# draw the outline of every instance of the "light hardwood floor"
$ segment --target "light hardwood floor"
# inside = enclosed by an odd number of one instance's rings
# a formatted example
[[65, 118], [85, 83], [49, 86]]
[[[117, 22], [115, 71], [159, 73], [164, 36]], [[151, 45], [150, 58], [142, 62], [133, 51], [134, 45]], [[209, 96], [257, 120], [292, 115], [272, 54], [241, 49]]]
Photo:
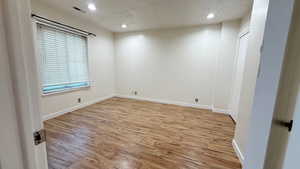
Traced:
[[210, 112], [212, 111], [141, 101], [127, 99], [113, 98], [58, 117], [45, 122], [45, 127], [47, 135], [47, 144], [49, 169], [241, 169], [241, 165], [235, 154], [231, 143], [234, 132], [234, 124], [228, 115], [219, 114]]

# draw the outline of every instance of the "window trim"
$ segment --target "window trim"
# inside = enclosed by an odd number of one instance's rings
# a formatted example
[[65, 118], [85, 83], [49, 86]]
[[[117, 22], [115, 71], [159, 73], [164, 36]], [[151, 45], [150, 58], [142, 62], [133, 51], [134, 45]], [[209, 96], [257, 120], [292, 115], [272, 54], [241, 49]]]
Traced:
[[37, 34], [37, 27], [40, 25], [52, 28], [52, 29], [56, 29], [59, 31], [66, 32], [72, 34], [81, 36], [85, 38], [86, 38], [86, 47], [87, 67], [87, 78], [88, 80], [81, 83], [87, 82], [86, 83], [88, 84], [86, 86], [82, 86], [70, 88], [67, 88], [59, 90], [48, 92], [44, 92], [43, 88], [44, 86], [42, 80], [42, 68], [40, 64], [36, 64], [38, 65], [39, 81], [39, 91], [41, 96], [43, 97], [47, 96], [61, 94], [76, 91], [83, 90], [91, 88], [90, 72], [89, 61], [89, 54], [88, 56], [89, 50], [88, 42], [89, 40], [88, 35], [83, 35], [85, 34], [78, 33], [75, 31], [73, 32], [69, 30], [63, 30], [63, 28], [57, 27], [54, 25], [52, 25], [47, 22], [43, 22], [39, 20], [34, 19], [33, 21], [34, 33], [34, 37], [36, 52], [36, 57], [37, 63], [40, 63], [41, 62], [40, 58], [41, 54], [38, 46], [40, 42], [38, 41]]

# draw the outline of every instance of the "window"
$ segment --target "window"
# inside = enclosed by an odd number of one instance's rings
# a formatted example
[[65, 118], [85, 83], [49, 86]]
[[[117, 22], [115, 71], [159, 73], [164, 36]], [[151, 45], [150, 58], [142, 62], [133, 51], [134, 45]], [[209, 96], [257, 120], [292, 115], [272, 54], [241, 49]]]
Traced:
[[39, 48], [41, 64], [42, 92], [45, 94], [62, 91], [70, 89], [85, 87], [89, 86], [88, 75], [88, 69], [87, 46], [87, 37], [65, 31], [48, 26], [40, 24], [39, 23], [37, 27]]

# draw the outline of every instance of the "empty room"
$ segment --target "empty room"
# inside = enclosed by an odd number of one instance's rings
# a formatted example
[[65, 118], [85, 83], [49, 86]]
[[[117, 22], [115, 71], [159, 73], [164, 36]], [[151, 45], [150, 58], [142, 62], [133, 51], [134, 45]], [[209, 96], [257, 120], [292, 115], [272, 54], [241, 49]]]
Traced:
[[[287, 39], [290, 46], [285, 68], [286, 82], [281, 84], [280, 93], [293, 93], [285, 88], [293, 78], [286, 75], [298, 69], [292, 57], [293, 51], [297, 48], [292, 46], [293, 38], [298, 38], [296, 32], [288, 37], [289, 25], [292, 20], [293, 2], [270, 1], [266, 0], [21, 0], [4, 0], [0, 5], [0, 32], [1, 50], [6, 57], [1, 58], [1, 73], [7, 73], [1, 81], [1, 92], [5, 98], [1, 102], [1, 108], [13, 112], [11, 118], [18, 125], [14, 126], [6, 114], [1, 115], [0, 127], [4, 141], [0, 140], [1, 159], [16, 160], [12, 163], [0, 160], [0, 169], [169, 169], [264, 169], [256, 166], [273, 166], [265, 169], [273, 169], [283, 161], [268, 153], [280, 151], [275, 141], [284, 139], [275, 138], [277, 130], [273, 127], [269, 148], [268, 142], [275, 107], [279, 109], [288, 108], [284, 104], [288, 95], [282, 94], [282, 104], [275, 105]], [[292, 123], [281, 122], [281, 126], [292, 128]], [[296, 79], [293, 90], [297, 91]], [[10, 155], [8, 149], [15, 152]]]
[[249, 28], [251, 6], [253, 2], [239, 0], [225, 1], [191, 0], [186, 1], [176, 0], [169, 1], [153, 0], [100, 1], [69, 0], [65, 1], [53, 0], [31, 0], [32, 12], [33, 32], [36, 43], [36, 58], [40, 82], [40, 106], [45, 129], [48, 165], [50, 169], [115, 168], [124, 169], [195, 168], [236, 169], [241, 168], [241, 163], [236, 154], [232, 143], [236, 122], [238, 118], [237, 112], [242, 82]]

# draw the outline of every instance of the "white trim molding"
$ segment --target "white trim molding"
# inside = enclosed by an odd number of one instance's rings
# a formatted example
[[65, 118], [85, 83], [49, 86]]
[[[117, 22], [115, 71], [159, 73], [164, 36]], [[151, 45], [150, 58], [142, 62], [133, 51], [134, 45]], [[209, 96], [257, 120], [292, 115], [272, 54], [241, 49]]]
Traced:
[[85, 107], [102, 101], [115, 97], [125, 98], [130, 99], [140, 100], [144, 101], [148, 101], [158, 103], [176, 105], [185, 107], [189, 107], [201, 109], [211, 110], [216, 113], [228, 114], [228, 111], [224, 109], [214, 108], [213, 106], [200, 104], [186, 103], [187, 102], [176, 101], [166, 100], [149, 98], [137, 96], [124, 95], [116, 94], [113, 94], [106, 96], [98, 99], [77, 105], [73, 107], [67, 108], [63, 110], [43, 116], [43, 121], [49, 120], [59, 116]]
[[240, 161], [243, 167], [244, 161], [245, 159], [243, 154], [242, 153], [236, 141], [235, 140], [234, 138], [232, 141], [232, 144], [236, 154]]
[[227, 112], [229, 111], [225, 109], [216, 108], [212, 106], [212, 111], [216, 113], [226, 114], [230, 115], [231, 114]]
[[228, 111], [228, 114], [230, 114], [234, 121], [237, 122], [237, 114], [239, 114], [232, 111]]
[[209, 105], [205, 105], [199, 104], [188, 103], [179, 101], [175, 101], [159, 99], [148, 98], [144, 97], [136, 96], [124, 95], [116, 94], [116, 97], [132, 99], [147, 101], [159, 103], [166, 104], [176, 105], [185, 107], [189, 107], [202, 109], [206, 109], [210, 110], [213, 108]]
[[90, 101], [83, 103], [79, 105], [77, 105], [73, 107], [68, 108], [57, 112], [46, 115], [43, 116], [42, 120], [45, 121], [59, 116], [70, 112], [75, 111], [77, 110], [93, 104], [109, 99], [115, 97], [115, 96], [116, 95], [113, 94], [103, 97]]

